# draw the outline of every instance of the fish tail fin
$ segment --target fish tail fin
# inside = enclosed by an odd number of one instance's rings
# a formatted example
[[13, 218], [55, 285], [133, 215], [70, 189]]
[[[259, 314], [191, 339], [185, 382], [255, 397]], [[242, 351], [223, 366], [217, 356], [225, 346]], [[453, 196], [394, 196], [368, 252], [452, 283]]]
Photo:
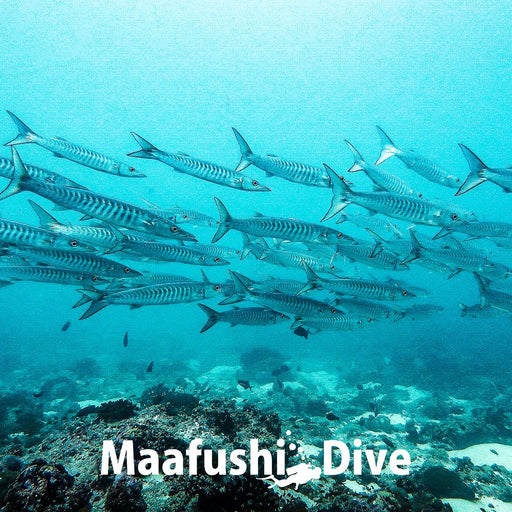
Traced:
[[323, 164], [329, 176], [333, 190], [333, 195], [330, 208], [324, 216], [322, 220], [323, 221], [330, 219], [343, 210], [347, 205], [349, 201], [347, 200], [352, 191], [343, 178], [337, 175], [332, 168], [325, 164]]
[[52, 230], [56, 226], [61, 225], [61, 223], [47, 211], [34, 201], [29, 199], [28, 201], [31, 206], [35, 212], [39, 219], [40, 228]]
[[482, 183], [486, 180], [485, 172], [488, 168], [479, 157], [463, 144], [458, 144], [463, 154], [467, 161], [470, 171], [464, 182], [457, 191], [455, 195], [459, 196], [471, 190]]
[[37, 134], [34, 132], [14, 114], [8, 110], [7, 112], [14, 122], [17, 128], [19, 133], [14, 139], [10, 141], [5, 144], [7, 146], [12, 146], [21, 144], [32, 143]]
[[376, 126], [377, 131], [380, 139], [382, 148], [379, 157], [375, 163], [376, 166], [380, 164], [392, 156], [396, 154], [397, 150], [393, 142], [390, 138], [382, 128], [378, 126]]
[[81, 316], [80, 320], [86, 319], [92, 316], [107, 306], [107, 304], [104, 299], [106, 293], [96, 289], [93, 288], [89, 289], [83, 289], [79, 291], [90, 299], [90, 305], [86, 312]]
[[148, 159], [154, 158], [154, 152], [159, 150], [158, 148], [142, 137], [134, 132], [131, 132], [132, 135], [141, 148], [141, 150], [129, 153], [128, 156], [139, 158], [150, 158]]
[[[303, 319], [298, 317], [297, 316], [294, 320], [294, 321], [290, 327], [290, 329], [295, 329], [299, 327], [303, 326]], [[307, 340], [307, 336], [306, 334], [306, 338]]]
[[344, 141], [347, 145], [351, 151], [354, 159], [354, 163], [350, 169], [348, 169], [348, 172], [356, 172], [361, 171], [363, 170], [363, 166], [365, 162], [362, 156], [359, 152], [349, 141], [345, 139]]
[[409, 254], [400, 264], [402, 266], [419, 258], [424, 247], [419, 241], [416, 235], [412, 229], [410, 229], [411, 246], [411, 250]]
[[309, 291], [318, 287], [318, 283], [320, 279], [318, 275], [314, 271], [307, 263], [303, 262], [302, 265], [306, 274], [307, 283], [305, 285], [297, 294], [298, 295], [305, 293]]
[[215, 196], [215, 200], [219, 214], [219, 223], [218, 228], [212, 239], [212, 243], [215, 243], [221, 239], [230, 229], [228, 225], [231, 219], [231, 217], [227, 209], [221, 200], [216, 197]]
[[112, 225], [106, 225], [107, 229], [113, 233], [115, 238], [115, 242], [113, 246], [103, 253], [106, 254], [110, 254], [121, 251], [125, 248], [125, 244], [128, 239], [126, 235], [123, 233], [116, 227]]
[[254, 254], [253, 248], [252, 241], [247, 233], [243, 232], [241, 232], [241, 234], [243, 242], [243, 248], [240, 256], [240, 260], [245, 260], [252, 251]]
[[451, 235], [452, 231], [450, 228], [446, 227], [442, 227], [442, 229], [438, 232], [436, 233], [432, 239], [435, 240], [442, 238], [448, 235]]
[[12, 157], [14, 166], [14, 172], [13, 177], [8, 185], [0, 194], [0, 200], [2, 200], [12, 196], [24, 190], [24, 182], [30, 179], [27, 170], [20, 157], [18, 152], [14, 146], [11, 149], [12, 153]]
[[0, 288], [2, 288], [13, 284], [13, 282], [6, 280], [0, 280]]
[[374, 231], [368, 228], [366, 228], [366, 230], [374, 240], [375, 244], [371, 254], [370, 253], [370, 258], [374, 258], [384, 250], [386, 241], [384, 238], [379, 235]]
[[239, 302], [245, 299], [246, 295], [251, 292], [249, 292], [249, 287], [252, 280], [240, 274], [233, 271], [229, 270], [230, 276], [233, 282], [234, 286], [234, 293], [219, 303], [221, 305], [231, 304]]
[[234, 128], [232, 128], [233, 131], [240, 148], [241, 156], [240, 161], [235, 169], [236, 172], [239, 172], [251, 165], [250, 157], [253, 155], [251, 148], [239, 132]]
[[202, 333], [208, 330], [215, 325], [218, 321], [218, 312], [211, 308], [203, 304], [199, 303], [198, 305], [201, 309], [202, 311], [206, 313], [208, 317], [206, 322], [200, 331], [200, 333]]
[[463, 317], [467, 316], [467, 312], [468, 306], [462, 303], [459, 303], [459, 307], [461, 311], [461, 317]]

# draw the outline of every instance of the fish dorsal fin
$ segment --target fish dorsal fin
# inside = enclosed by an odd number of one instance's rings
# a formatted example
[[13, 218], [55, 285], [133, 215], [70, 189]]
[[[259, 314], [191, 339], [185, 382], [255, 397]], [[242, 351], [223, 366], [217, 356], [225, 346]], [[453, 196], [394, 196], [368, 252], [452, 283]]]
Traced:
[[59, 136], [55, 136], [54, 139], [62, 141], [68, 142], [67, 139], [66, 139], [63, 137]]
[[203, 283], [207, 284], [211, 284], [210, 280], [209, 279], [204, 271], [205, 270], [201, 270], [201, 274]]
[[176, 154], [180, 156], [191, 157], [190, 155], [184, 152], [177, 152]]
[[265, 215], [263, 213], [259, 212], [254, 212], [254, 217], [265, 217]]
[[272, 158], [279, 158], [279, 156], [278, 155], [269, 153], [270, 154], [265, 155]]

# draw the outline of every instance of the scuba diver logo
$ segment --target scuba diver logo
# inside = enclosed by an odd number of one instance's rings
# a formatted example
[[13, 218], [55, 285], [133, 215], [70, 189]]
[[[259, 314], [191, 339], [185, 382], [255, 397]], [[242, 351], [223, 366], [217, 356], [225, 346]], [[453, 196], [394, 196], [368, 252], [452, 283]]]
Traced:
[[[293, 485], [295, 486], [295, 490], [297, 490], [299, 485], [307, 483], [312, 480], [316, 480], [320, 479], [322, 472], [322, 468], [313, 466], [308, 463], [302, 462], [293, 466], [286, 468], [286, 477], [278, 480], [273, 474], [259, 479], [269, 481], [269, 487], [273, 488], [274, 487], [284, 488]], [[296, 451], [301, 454], [301, 458], [304, 462], [306, 458], [303, 447], [297, 448], [294, 443], [290, 443], [289, 448], [292, 451], [298, 450]], [[278, 448], [284, 448], [286, 442], [282, 439], [278, 439], [277, 444]], [[288, 437], [292, 434], [289, 430], [285, 433]]]

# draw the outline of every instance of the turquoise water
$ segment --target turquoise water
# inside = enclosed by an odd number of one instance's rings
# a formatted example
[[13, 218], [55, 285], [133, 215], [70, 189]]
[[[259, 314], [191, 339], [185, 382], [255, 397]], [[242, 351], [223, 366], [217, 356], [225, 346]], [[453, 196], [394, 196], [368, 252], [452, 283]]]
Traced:
[[[412, 148], [436, 161], [458, 177], [465, 178], [468, 167], [456, 143], [462, 142], [474, 150], [489, 166], [512, 165], [511, 31], [512, 6], [505, 2], [420, 1], [300, 2], [101, 2], [27, 1], [5, 2], [0, 8], [3, 48], [0, 72], [0, 103], [42, 135], [61, 136], [136, 166], [148, 179], [133, 180], [107, 175], [51, 155], [35, 145], [17, 146], [24, 161], [58, 172], [94, 190], [139, 204], [146, 199], [164, 208], [176, 205], [193, 208], [218, 218], [213, 196], [219, 196], [234, 216], [247, 217], [255, 212], [319, 222], [329, 206], [332, 191], [268, 178], [255, 166], [243, 171], [273, 189], [261, 194], [238, 191], [180, 174], [156, 161], [130, 159], [124, 155], [138, 148], [129, 131], [137, 132], [163, 150], [180, 151], [233, 168], [241, 158], [231, 127], [239, 129], [256, 153], [269, 153], [320, 166], [325, 162], [342, 174], [354, 163], [342, 140], [349, 139], [370, 162], [376, 160], [381, 146], [374, 126], [379, 123], [400, 147]], [[118, 385], [120, 364], [142, 368], [155, 361], [153, 380], [173, 382], [168, 365], [197, 361], [202, 372], [221, 365], [237, 365], [242, 352], [261, 345], [279, 349], [294, 365], [309, 369], [362, 368], [380, 371], [393, 361], [397, 384], [411, 384], [402, 368], [415, 368], [415, 358], [425, 358], [418, 371], [450, 395], [459, 389], [449, 374], [453, 365], [469, 374], [506, 382], [510, 374], [510, 315], [489, 319], [460, 318], [458, 303], [477, 304], [478, 292], [473, 276], [464, 272], [450, 280], [416, 266], [392, 276], [433, 291], [427, 302], [442, 305], [445, 310], [426, 320], [381, 322], [370, 328], [351, 332], [321, 332], [306, 339], [295, 336], [287, 324], [268, 327], [233, 327], [221, 323], [202, 335], [198, 333], [206, 319], [195, 303], [137, 309], [111, 306], [86, 321], [78, 321], [82, 311], [70, 308], [80, 298], [74, 287], [24, 282], [0, 289], [1, 383], [37, 389], [47, 376], [91, 356], [105, 370], [103, 388]], [[461, 197], [453, 197], [454, 190], [428, 182], [394, 159], [382, 164], [427, 196], [474, 211], [480, 219], [512, 222], [511, 198], [489, 182]], [[30, 197], [50, 209], [51, 203], [26, 192], [0, 203], [1, 217], [38, 225], [27, 201]], [[303, 279], [302, 271], [270, 266], [251, 257], [243, 262], [233, 261], [230, 267], [254, 278], [269, 276]], [[132, 262], [137, 270], [176, 273], [199, 279], [199, 267], [168, 263], [154, 264]], [[392, 273], [343, 262], [347, 274], [387, 278]], [[503, 263], [512, 264], [511, 252], [483, 240], [475, 243]], [[17, 132], [7, 114], [2, 114], [1, 141], [11, 140]], [[357, 190], [370, 190], [370, 181], [361, 173], [349, 177]], [[206, 244], [215, 231], [182, 225]], [[205, 268], [209, 278], [227, 280], [227, 267]], [[240, 234], [232, 230], [220, 244], [241, 248]], [[336, 227], [349, 234], [370, 240], [363, 231], [346, 223]], [[81, 215], [71, 212], [54, 212], [57, 218], [77, 222]], [[418, 231], [433, 236], [437, 228], [419, 227]], [[129, 331], [129, 347], [121, 346], [124, 332]], [[66, 333], [60, 329], [68, 319], [72, 325]], [[1, 156], [10, 156], [10, 149], [4, 146]], [[359, 211], [356, 206], [348, 206], [346, 213]], [[126, 392], [140, 392], [129, 384]]]

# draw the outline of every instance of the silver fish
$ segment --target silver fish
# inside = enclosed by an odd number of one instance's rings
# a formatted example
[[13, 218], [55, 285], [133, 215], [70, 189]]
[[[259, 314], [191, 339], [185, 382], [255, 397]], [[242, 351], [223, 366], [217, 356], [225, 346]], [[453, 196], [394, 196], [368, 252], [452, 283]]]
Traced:
[[155, 210], [157, 210], [159, 215], [170, 220], [176, 224], [189, 223], [195, 226], [213, 227], [215, 223], [215, 219], [194, 209], [178, 207], [179, 206], [163, 209], [158, 207], [154, 204], [146, 200], [143, 201]]
[[326, 330], [345, 331], [351, 331], [356, 329], [370, 326], [372, 323], [372, 318], [368, 319], [357, 315], [349, 315], [339, 312], [338, 312], [330, 316], [311, 316], [297, 319], [292, 326], [293, 329], [299, 326], [305, 326], [317, 332]]
[[326, 289], [334, 292], [340, 295], [377, 300], [400, 300], [416, 296], [414, 292], [397, 282], [390, 282], [386, 283], [377, 281], [344, 277], [340, 278], [332, 279], [323, 278], [319, 276], [308, 266], [304, 265], [307, 282], [299, 292], [302, 293], [318, 288]]
[[242, 219], [232, 217], [223, 203], [217, 198], [215, 198], [220, 217], [218, 229], [213, 238], [212, 243], [217, 242], [231, 229], [264, 238], [272, 238], [303, 242], [321, 242], [333, 244], [345, 238], [344, 234], [331, 228], [299, 220], [274, 217], [267, 217], [260, 215], [255, 217]]
[[196, 159], [188, 155], [179, 153], [172, 154], [162, 151], [137, 134], [132, 132], [133, 136], [142, 149], [135, 152], [129, 153], [129, 156], [140, 158], [157, 160], [171, 167], [175, 170], [182, 173], [217, 184], [241, 190], [259, 192], [271, 190], [267, 187], [262, 185], [256, 180], [221, 166], [209, 162]]
[[354, 156], [354, 165], [347, 171], [352, 173], [354, 172], [363, 171], [375, 185], [376, 189], [403, 195], [415, 195], [414, 191], [409, 185], [399, 178], [392, 174], [366, 162], [356, 148], [347, 140], [345, 141]]
[[86, 190], [55, 185], [30, 178], [17, 150], [13, 146], [12, 150], [15, 173], [13, 179], [9, 185], [0, 195], [0, 199], [4, 199], [25, 190], [31, 191], [63, 207], [83, 213], [87, 217], [92, 217], [117, 226], [135, 230], [166, 238], [180, 238], [195, 241], [195, 237], [169, 221], [160, 217], [153, 211], [139, 207], [123, 201]]
[[0, 277], [2, 280], [19, 281], [30, 281], [80, 286], [93, 286], [108, 282], [108, 280], [96, 275], [82, 272], [47, 266], [18, 265], [16, 266], [0, 266]]
[[50, 150], [57, 158], [64, 158], [99, 171], [110, 174], [127, 177], [145, 177], [145, 175], [136, 171], [135, 168], [112, 158], [101, 154], [78, 145], [61, 138], [40, 136], [34, 132], [15, 115], [11, 112], [7, 112], [14, 122], [19, 132], [16, 138], [6, 144], [11, 146], [22, 144], [34, 143], [45, 149]]
[[89, 297], [91, 300], [90, 306], [80, 319], [82, 320], [88, 318], [109, 305], [128, 305], [133, 309], [150, 305], [161, 305], [193, 302], [210, 298], [223, 292], [221, 285], [207, 282], [187, 282], [169, 283], [157, 285], [151, 285], [130, 289], [112, 292], [93, 289], [87, 289], [81, 290], [81, 293]]
[[392, 156], [396, 156], [399, 159], [410, 169], [430, 181], [450, 188], [458, 188], [460, 185], [460, 179], [449, 173], [437, 164], [409, 149], [401, 149], [396, 147], [386, 133], [378, 125], [377, 128], [378, 133], [381, 140], [382, 148], [380, 155], [375, 164], [377, 166]]
[[389, 270], [408, 270], [404, 263], [403, 266], [401, 260], [396, 254], [381, 247], [377, 248], [375, 246], [364, 243], [348, 243], [336, 245], [336, 257], [341, 257], [346, 258], [351, 261], [359, 262], [371, 267]]
[[415, 320], [421, 320], [429, 318], [435, 316], [444, 310], [444, 307], [438, 305], [432, 304], [417, 304], [408, 308], [403, 311], [404, 318], [409, 318]]
[[239, 172], [252, 165], [264, 171], [268, 177], [277, 176], [292, 182], [310, 186], [324, 187], [328, 188], [331, 186], [329, 177], [323, 168], [316, 167], [292, 161], [282, 159], [274, 155], [269, 155], [265, 156], [254, 154], [245, 140], [237, 130], [232, 128], [240, 148], [241, 154], [241, 159], [235, 170]]
[[[52, 184], [77, 188], [86, 188], [81, 185], [57, 173], [43, 168], [34, 166], [29, 164], [25, 164], [28, 175], [32, 178]], [[13, 162], [9, 159], [0, 157], [0, 176], [12, 180], [15, 170]]]
[[481, 277], [482, 276], [474, 272], [474, 276], [477, 281], [481, 300], [480, 304], [482, 308], [488, 306], [503, 312], [512, 313], [512, 294], [492, 288], [489, 280]]
[[212, 327], [218, 322], [224, 322], [229, 323], [232, 327], [236, 325], [264, 326], [269, 325], [273, 325], [284, 321], [290, 318], [282, 313], [277, 312], [267, 308], [254, 307], [244, 308], [235, 308], [228, 311], [219, 312], [203, 304], [197, 304], [208, 316], [207, 320], [199, 333], [203, 333]]
[[485, 238], [498, 239], [508, 239], [512, 240], [512, 224], [503, 222], [489, 221], [477, 221], [475, 222], [462, 222], [448, 228], [443, 228], [433, 237], [436, 239], [444, 237], [454, 231], [468, 235], [469, 239]]
[[366, 300], [358, 298], [357, 299], [344, 297], [337, 299], [336, 304], [350, 313], [368, 317], [368, 320], [375, 319], [389, 319], [395, 321], [399, 320], [404, 317], [404, 312], [396, 308], [390, 306], [382, 302]]
[[355, 192], [346, 184], [345, 180], [336, 174], [331, 168], [325, 165], [333, 184], [333, 196], [330, 208], [322, 220], [328, 220], [344, 209], [347, 205], [352, 203], [363, 207], [373, 212], [381, 213], [390, 217], [420, 224], [439, 226], [449, 226], [461, 220], [477, 220], [470, 215], [465, 214], [460, 217], [461, 213], [457, 213], [453, 210], [447, 209], [441, 205], [411, 196], [406, 196], [385, 192]]
[[479, 157], [463, 144], [459, 145], [468, 163], [470, 171], [466, 179], [455, 194], [457, 196], [461, 195], [471, 190], [486, 181], [492, 182], [502, 188], [504, 192], [508, 193], [512, 192], [512, 168], [490, 168], [485, 165]]
[[490, 279], [504, 279], [512, 273], [512, 270], [501, 264], [490, 260], [475, 253], [467, 251], [460, 243], [457, 249], [442, 249], [426, 248], [420, 243], [413, 230], [410, 230], [411, 242], [411, 252], [403, 261], [404, 264], [415, 260], [420, 259], [424, 256], [429, 259], [448, 266], [452, 269], [451, 278], [463, 270], [471, 272], [475, 272]]
[[369, 216], [366, 214], [359, 213], [351, 214], [342, 213], [336, 221], [337, 224], [342, 223], [347, 221], [363, 229], [370, 229], [375, 232], [391, 232], [398, 238], [402, 238], [403, 234], [396, 225], [392, 223], [389, 219], [382, 220], [376, 216]]
[[81, 252], [73, 252], [56, 249], [11, 247], [8, 251], [30, 261], [50, 265], [55, 267], [78, 271], [105, 277], [113, 277], [111, 278], [141, 275], [137, 271], [125, 265], [112, 260], [89, 253]]
[[481, 304], [477, 304], [470, 306], [464, 305], [466, 304], [459, 303], [459, 307], [461, 311], [461, 317], [469, 316], [473, 318], [491, 318], [495, 317], [502, 316], [508, 313], [506, 310], [497, 309], [487, 304], [483, 306]]

